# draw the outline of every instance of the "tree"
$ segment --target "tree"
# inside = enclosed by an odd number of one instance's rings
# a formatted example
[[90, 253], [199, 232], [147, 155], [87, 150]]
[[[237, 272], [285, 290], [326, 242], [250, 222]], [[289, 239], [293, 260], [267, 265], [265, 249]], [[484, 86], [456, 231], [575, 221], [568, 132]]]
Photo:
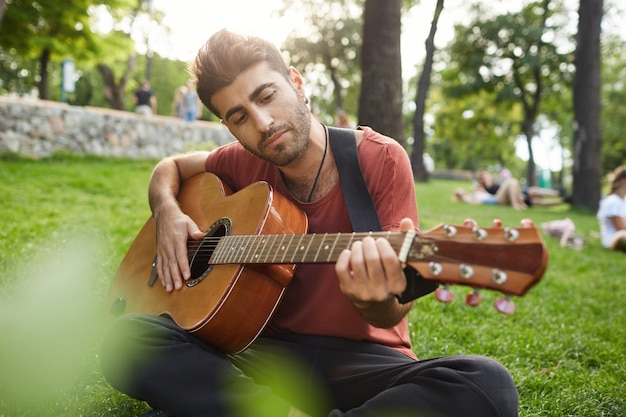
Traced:
[[[105, 98], [112, 109], [126, 110], [125, 98], [127, 85], [135, 69], [138, 55], [131, 39], [131, 34], [140, 15], [144, 12], [150, 13], [152, 19], [153, 15], [149, 3], [145, 0], [129, 0], [127, 7], [115, 9], [109, 8], [109, 12], [116, 22], [127, 20], [128, 24], [122, 25], [127, 28], [115, 30], [104, 38], [110, 53], [107, 57], [106, 62], [100, 61], [96, 66], [103, 80], [105, 89]], [[158, 20], [162, 18], [161, 14], [158, 14]]]
[[484, 90], [471, 94], [467, 94], [453, 99], [442, 97], [442, 89], [435, 88], [432, 93], [437, 102], [431, 110], [434, 114], [433, 130], [437, 133], [433, 138], [432, 145], [437, 162], [447, 169], [460, 169], [473, 171], [493, 165], [507, 166], [510, 170], [517, 165], [515, 161], [515, 135], [511, 120], [519, 119], [521, 111], [519, 107], [514, 105], [507, 108], [493, 105], [494, 99], [494, 94]]
[[[315, 97], [319, 101], [311, 105], [325, 108], [331, 116], [336, 109], [343, 109], [351, 113], [356, 114], [356, 100], [346, 100], [346, 93], [360, 86], [361, 75], [357, 64], [360, 58], [361, 34], [361, 13], [363, 0], [340, 1], [284, 0], [279, 14], [291, 13], [296, 6], [305, 17], [306, 28], [311, 31], [307, 33], [293, 32], [283, 44], [281, 49], [289, 55], [290, 63], [304, 72], [305, 77], [315, 73], [317, 77], [308, 84], [316, 90]], [[333, 100], [327, 105], [319, 100], [324, 100], [324, 85], [330, 81]], [[320, 77], [319, 69], [321, 65], [328, 77]]]
[[526, 139], [529, 156], [527, 172], [527, 179], [530, 185], [536, 184], [536, 170], [532, 145], [532, 141], [535, 135], [535, 124], [541, 114], [541, 103], [546, 94], [558, 94], [563, 85], [568, 85], [570, 75], [568, 54], [557, 47], [556, 41], [549, 42], [545, 39], [558, 39], [563, 36], [559, 22], [555, 17], [560, 10], [555, 3], [549, 0], [533, 1], [524, 6], [521, 11], [502, 14], [491, 18], [488, 12], [480, 7], [475, 8], [473, 21], [467, 26], [457, 26], [455, 39], [449, 48], [451, 60], [459, 71], [458, 81], [448, 88], [448, 94], [455, 96], [474, 93], [479, 90], [494, 92], [494, 105], [509, 105], [517, 102], [521, 107], [523, 116], [519, 122], [519, 129]]
[[[116, 49], [110, 49], [115, 52], [104, 62], [99, 62], [96, 67], [102, 78], [104, 85], [104, 95], [105, 99], [111, 108], [119, 110], [126, 110], [125, 97], [126, 87], [136, 65], [137, 57], [137, 52], [133, 48], [123, 47]], [[132, 43], [130, 40], [130, 34], [120, 31], [115, 31], [106, 36], [110, 45], [117, 43], [121, 45]], [[139, 10], [138, 8], [134, 8], [130, 14], [131, 18], [131, 28]], [[116, 78], [116, 72], [121, 73], [120, 78]]]
[[401, 0], [366, 0], [363, 18], [363, 43], [361, 53], [362, 85], [359, 101], [358, 120], [359, 124], [369, 126], [378, 131], [395, 139], [404, 144], [404, 132], [402, 110], [402, 79], [400, 46], [401, 18]]
[[23, 57], [32, 57], [37, 56], [39, 61], [39, 96], [45, 99], [49, 98], [49, 65], [54, 56], [71, 56], [77, 59], [84, 59], [99, 53], [100, 46], [95, 35], [91, 30], [90, 17], [88, 10], [92, 3], [88, 0], [70, 0], [62, 2], [36, 2], [25, 0], [13, 0], [6, 10], [0, 30], [0, 42], [3, 47], [8, 49], [13, 48]]
[[98, 56], [103, 50], [100, 36], [91, 30], [93, 22], [91, 12], [94, 6], [105, 5], [113, 10], [122, 7], [128, 2], [133, 0], [69, 0], [62, 2], [37, 2], [25, 0], [12, 0], [5, 13], [0, 31], [0, 46], [9, 50], [14, 50], [22, 59], [38, 58], [38, 74], [37, 78], [40, 97], [46, 99], [50, 97], [49, 67], [56, 57], [64, 57], [69, 56], [80, 62], [85, 62]]
[[435, 48], [434, 39], [437, 29], [438, 21], [444, 6], [444, 0], [437, 0], [433, 19], [431, 25], [430, 31], [425, 43], [426, 51], [426, 56], [422, 72], [419, 78], [415, 100], [416, 108], [413, 119], [413, 133], [414, 141], [412, 147], [411, 160], [414, 178], [419, 181], [427, 181], [430, 176], [424, 165], [423, 156], [425, 147], [424, 115], [425, 113], [426, 101], [430, 85]]
[[601, 193], [601, 152], [602, 142], [600, 126], [601, 106], [600, 102], [601, 88], [600, 53], [600, 38], [603, 9], [603, 0], [580, 0], [576, 52], [574, 61], [576, 68], [573, 91], [575, 123], [574, 136], [573, 198], [573, 205], [583, 207], [594, 213], [598, 210]]
[[[601, 125], [602, 147], [602, 172], [608, 173], [618, 166], [626, 163], [626, 140], [624, 140], [624, 126], [626, 126], [626, 106], [622, 105], [626, 102], [626, 87], [624, 83], [626, 76], [626, 57], [623, 52], [626, 48], [626, 41], [618, 36], [612, 36], [604, 30], [602, 36], [602, 110]], [[607, 3], [606, 10], [611, 6]]]

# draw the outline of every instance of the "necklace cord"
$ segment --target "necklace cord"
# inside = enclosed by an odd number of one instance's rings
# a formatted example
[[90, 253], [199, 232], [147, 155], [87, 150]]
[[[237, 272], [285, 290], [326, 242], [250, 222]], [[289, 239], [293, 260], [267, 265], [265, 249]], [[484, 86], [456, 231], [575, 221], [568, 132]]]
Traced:
[[323, 165], [326, 157], [328, 147], [329, 137], [328, 129], [324, 124], [323, 126], [325, 130], [325, 146], [323, 156], [315, 178], [310, 191], [309, 195], [307, 199], [307, 203], [310, 202], [312, 197], [322, 170]]

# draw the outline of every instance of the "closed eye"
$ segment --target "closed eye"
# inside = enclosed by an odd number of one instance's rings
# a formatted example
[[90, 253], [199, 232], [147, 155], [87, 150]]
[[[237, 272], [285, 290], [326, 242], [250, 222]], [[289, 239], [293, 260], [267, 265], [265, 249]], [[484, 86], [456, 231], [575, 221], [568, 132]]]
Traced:
[[264, 104], [271, 102], [275, 97], [276, 95], [276, 90], [269, 90], [267, 93], [260, 96], [259, 103]]
[[232, 117], [231, 119], [235, 125], [239, 125], [243, 123], [247, 120], [247, 113], [246, 113], [242, 111], [238, 114], [234, 115], [236, 117]]
[[[274, 100], [277, 94], [277, 90], [273, 84], [274, 83], [266, 83], [256, 88], [249, 96], [249, 101], [261, 104], [267, 104]], [[239, 125], [243, 123], [248, 119], [248, 115], [243, 106], [239, 105], [234, 107], [227, 111], [224, 117], [226, 121], [235, 125]]]

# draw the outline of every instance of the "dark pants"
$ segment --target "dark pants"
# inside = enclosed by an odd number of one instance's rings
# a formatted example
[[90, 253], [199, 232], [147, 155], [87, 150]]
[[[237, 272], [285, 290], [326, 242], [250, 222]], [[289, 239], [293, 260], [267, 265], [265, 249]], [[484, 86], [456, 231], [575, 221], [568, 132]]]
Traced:
[[163, 317], [140, 315], [129, 315], [117, 320], [104, 342], [101, 356], [104, 375], [113, 387], [135, 398], [148, 402], [152, 407], [166, 411], [178, 417], [253, 417], [286, 417], [291, 404], [313, 416], [440, 417], [462, 416], [467, 417], [511, 417], [518, 415], [518, 395], [513, 380], [504, 367], [494, 360], [478, 356], [459, 356], [417, 361], [386, 347], [366, 342], [319, 336], [287, 335], [258, 338], [248, 349], [237, 355], [225, 355]]

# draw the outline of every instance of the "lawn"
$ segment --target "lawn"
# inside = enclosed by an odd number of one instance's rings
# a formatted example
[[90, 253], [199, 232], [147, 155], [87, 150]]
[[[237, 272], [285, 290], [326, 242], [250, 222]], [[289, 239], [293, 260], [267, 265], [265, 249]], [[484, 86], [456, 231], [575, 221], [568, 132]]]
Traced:
[[[146, 188], [154, 161], [136, 161], [92, 158], [60, 157], [36, 161], [6, 156], [0, 160], [0, 376], [0, 417], [87, 416], [131, 417], [145, 410], [146, 406], [112, 390], [104, 380], [98, 366], [98, 344], [106, 322], [106, 309], [103, 302], [108, 285], [129, 245], [149, 215]], [[568, 217], [574, 221], [577, 231], [587, 242], [582, 251], [560, 246], [556, 239], [545, 237], [550, 256], [548, 268], [543, 280], [524, 297], [515, 299], [518, 311], [509, 317], [496, 312], [492, 305], [497, 293], [484, 291], [482, 305], [468, 308], [462, 301], [469, 289], [455, 286], [456, 302], [443, 305], [430, 296], [418, 300], [409, 316], [415, 352], [422, 358], [466, 353], [491, 355], [510, 369], [520, 392], [520, 416], [541, 416], [620, 417], [626, 415], [626, 320], [624, 301], [626, 286], [626, 256], [601, 248], [594, 215], [571, 210], [567, 205], [518, 211], [505, 207], [468, 205], [451, 201], [452, 191], [459, 186], [469, 187], [470, 183], [434, 180], [416, 185], [422, 231], [442, 223], [459, 224], [468, 216], [487, 227], [497, 217], [506, 226], [517, 226], [522, 218], [531, 218], [537, 226], [546, 221]]]

